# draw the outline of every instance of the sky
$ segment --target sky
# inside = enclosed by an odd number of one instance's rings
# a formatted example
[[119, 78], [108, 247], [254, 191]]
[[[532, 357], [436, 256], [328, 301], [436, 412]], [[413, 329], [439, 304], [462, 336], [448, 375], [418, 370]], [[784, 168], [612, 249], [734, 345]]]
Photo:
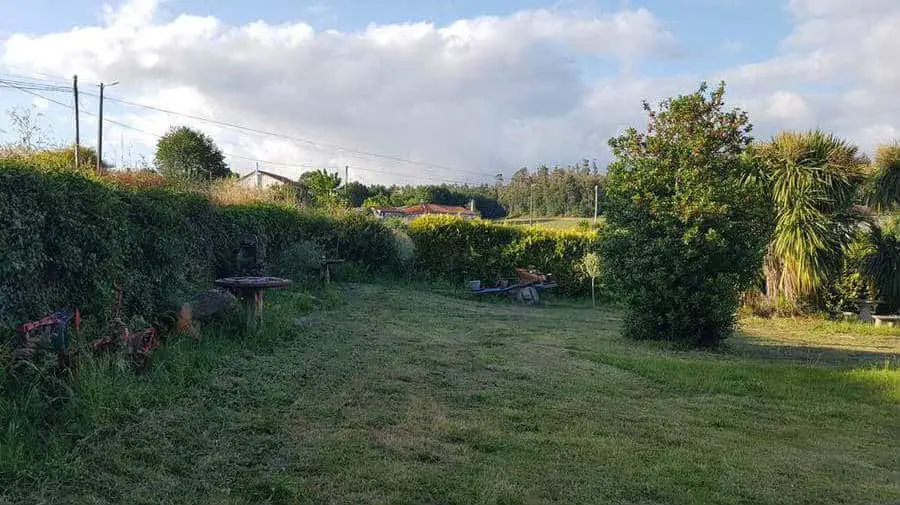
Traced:
[[[779, 130], [825, 128], [857, 144], [865, 152], [900, 137], [900, 0], [446, 0], [311, 0], [115, 0], [3, 0], [4, 17], [0, 17], [0, 109], [31, 107], [56, 143], [70, 143], [74, 140], [73, 95], [62, 88], [80, 76], [81, 143], [96, 147], [97, 82], [120, 82], [106, 92], [103, 156], [120, 167], [151, 159], [156, 140], [172, 126], [189, 125], [210, 134], [226, 154], [233, 171], [248, 173], [254, 166], [294, 178], [311, 168], [348, 166], [351, 180], [390, 184], [476, 183], [510, 175], [522, 166], [562, 165], [590, 158], [603, 166], [611, 160], [607, 141], [625, 128], [645, 124], [641, 103], [696, 90], [702, 81], [726, 81], [728, 104], [749, 111], [756, 137], [764, 140]], [[0, 114], [0, 142], [14, 138], [7, 114]], [[44, 85], [23, 89], [3, 84], [9, 80]]]

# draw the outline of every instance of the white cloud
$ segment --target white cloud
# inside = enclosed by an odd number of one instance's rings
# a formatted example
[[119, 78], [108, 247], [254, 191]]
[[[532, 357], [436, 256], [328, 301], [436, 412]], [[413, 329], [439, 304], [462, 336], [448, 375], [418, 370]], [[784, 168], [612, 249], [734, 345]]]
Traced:
[[767, 135], [778, 129], [789, 128], [794, 129], [823, 128], [850, 139], [869, 152], [878, 143], [887, 141], [900, 129], [900, 104], [896, 91], [900, 86], [900, 57], [897, 52], [900, 35], [900, 3], [895, 0], [868, 0], [861, 2], [846, 0], [789, 0], [788, 11], [794, 22], [793, 30], [783, 42], [783, 53], [772, 59], [725, 70], [719, 76], [729, 82], [733, 95], [743, 100], [758, 126], [757, 131]]
[[[148, 111], [110, 112], [119, 120], [159, 134], [171, 124], [193, 123], [213, 135], [227, 152], [286, 163], [351, 165], [351, 172], [370, 180], [401, 181], [383, 172], [401, 173], [434, 180], [477, 179], [473, 174], [399, 163], [338, 149], [338, 145], [462, 168], [488, 177], [520, 166], [608, 156], [606, 141], [625, 126], [642, 124], [640, 102], [692, 91], [703, 78], [728, 80], [731, 100], [749, 110], [762, 138], [781, 128], [827, 128], [869, 148], [900, 130], [900, 67], [894, 47], [900, 38], [900, 1], [868, 0], [859, 8], [856, 2], [832, 0], [789, 0], [785, 12], [795, 23], [779, 54], [771, 59], [723, 69], [710, 75], [644, 76], [633, 70], [677, 53], [678, 43], [660, 18], [643, 8], [597, 15], [553, 10], [525, 10], [509, 15], [461, 19], [441, 26], [430, 23], [371, 25], [355, 32], [317, 31], [303, 21], [275, 25], [260, 21], [237, 27], [213, 17], [183, 15], [163, 20], [157, 12], [158, 0], [134, 0], [108, 12], [100, 25], [41, 35], [14, 34], [0, 44], [0, 65], [67, 77], [77, 72], [84, 82], [119, 79], [123, 85], [110, 92], [145, 103], [312, 140], [306, 143], [249, 134]], [[597, 78], [585, 77], [585, 60], [618, 70]], [[132, 139], [152, 146], [154, 138], [135, 134]], [[252, 163], [233, 159], [235, 167], [246, 170]], [[271, 168], [295, 176], [299, 169]]]
[[805, 99], [797, 93], [785, 91], [777, 91], [770, 96], [767, 101], [766, 114], [772, 118], [788, 120], [807, 119], [811, 114], [811, 110], [809, 105]]
[[[358, 32], [316, 31], [304, 22], [273, 25], [261, 21], [234, 27], [215, 18], [182, 15], [161, 23], [155, 14], [157, 1], [133, 0], [119, 8], [107, 11], [102, 25], [43, 35], [13, 34], [2, 46], [2, 64], [63, 76], [78, 73], [84, 82], [118, 79], [123, 83], [115, 92], [176, 110], [322, 141], [322, 145], [250, 137], [227, 130], [203, 126], [225, 146], [255, 157], [291, 162], [335, 163], [449, 179], [477, 179], [477, 173], [489, 175], [538, 160], [566, 161], [605, 153], [603, 134], [613, 132], [602, 114], [591, 106], [597, 84], [584, 81], [575, 59], [582, 57], [606, 59], [627, 66], [642, 58], [669, 51], [675, 42], [660, 20], [644, 8], [588, 17], [545, 10], [522, 11], [508, 16], [462, 19], [445, 26], [424, 23], [372, 25]], [[437, 169], [366, 157], [333, 148], [332, 144], [463, 168], [476, 174], [459, 172], [438, 173]], [[168, 124], [184, 122], [162, 113], [142, 113], [116, 118], [149, 131], [162, 132]], [[132, 138], [152, 144], [145, 135]], [[628, 106], [639, 114], [636, 100]]]

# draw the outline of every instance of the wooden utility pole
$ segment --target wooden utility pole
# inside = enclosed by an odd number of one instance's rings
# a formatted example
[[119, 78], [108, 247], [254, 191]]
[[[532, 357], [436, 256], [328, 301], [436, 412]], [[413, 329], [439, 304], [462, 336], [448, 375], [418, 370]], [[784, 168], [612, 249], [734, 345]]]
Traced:
[[596, 223], [598, 216], [598, 203], [599, 189], [599, 185], [595, 184], [595, 188], [594, 194], [595, 192], [594, 211], [594, 223]]
[[79, 103], [78, 80], [78, 76], [74, 74], [73, 79], [74, 107], [75, 115], [75, 140], [74, 157], [75, 169], [78, 170], [79, 168], [80, 129], [79, 116]]
[[346, 187], [349, 182], [349, 165], [345, 165], [345, 171], [344, 186]]
[[103, 131], [103, 112], [104, 92], [105, 84], [101, 82], [99, 85], [99, 107], [98, 130], [97, 162], [96, 166], [96, 170], [98, 174], [102, 172], [102, 165], [103, 145], [102, 141]]

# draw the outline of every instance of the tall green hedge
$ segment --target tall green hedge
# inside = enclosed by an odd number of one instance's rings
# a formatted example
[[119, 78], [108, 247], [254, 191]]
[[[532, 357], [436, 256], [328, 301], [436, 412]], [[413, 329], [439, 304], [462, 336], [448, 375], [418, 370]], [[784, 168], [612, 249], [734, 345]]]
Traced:
[[263, 244], [265, 273], [277, 274], [283, 269], [282, 256], [291, 245], [302, 240], [316, 241], [327, 254], [340, 256], [371, 271], [391, 267], [396, 260], [396, 245], [391, 231], [371, 218], [350, 214], [338, 218], [299, 212], [295, 209], [273, 205], [255, 205], [218, 208], [200, 194], [159, 189], [139, 190], [122, 189], [83, 174], [40, 170], [17, 163], [0, 161], [0, 331], [62, 307], [78, 307], [87, 316], [105, 317], [115, 302], [117, 289], [123, 293], [123, 311], [127, 315], [158, 316], [192, 292], [210, 286], [217, 276], [241, 274], [238, 257], [242, 235], [255, 233]]
[[596, 231], [552, 230], [540, 228], [526, 228], [501, 225], [482, 220], [465, 220], [453, 217], [425, 216], [410, 223], [408, 232], [415, 245], [418, 268], [426, 274], [457, 282], [478, 279], [488, 283], [501, 278], [515, 278], [515, 267], [533, 267], [545, 273], [550, 273], [560, 286], [558, 292], [571, 295], [590, 295], [590, 280], [579, 271], [578, 265], [586, 253], [598, 251], [602, 235]]

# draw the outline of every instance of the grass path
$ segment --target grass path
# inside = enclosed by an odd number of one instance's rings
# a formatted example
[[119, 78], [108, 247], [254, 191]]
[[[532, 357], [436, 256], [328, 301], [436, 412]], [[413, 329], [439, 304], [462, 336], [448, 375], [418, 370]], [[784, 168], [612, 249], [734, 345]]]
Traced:
[[400, 289], [355, 284], [344, 288], [347, 304], [336, 310], [297, 316], [284, 296], [276, 299], [271, 325], [284, 338], [224, 355], [210, 374], [176, 389], [159, 407], [142, 409], [75, 448], [54, 474], [36, 477], [35, 487], [13, 486], [6, 499], [34, 503], [416, 503], [501, 504], [580, 503], [662, 504], [679, 503], [883, 504], [900, 502], [900, 334], [873, 334], [853, 349], [836, 349], [824, 330], [813, 344], [789, 345], [805, 327], [799, 323], [769, 339], [761, 333], [780, 331], [771, 322], [749, 321], [748, 334], [723, 353], [675, 352], [657, 345], [628, 342], [618, 338], [619, 314], [612, 310], [557, 307], [528, 308], [477, 302]]

